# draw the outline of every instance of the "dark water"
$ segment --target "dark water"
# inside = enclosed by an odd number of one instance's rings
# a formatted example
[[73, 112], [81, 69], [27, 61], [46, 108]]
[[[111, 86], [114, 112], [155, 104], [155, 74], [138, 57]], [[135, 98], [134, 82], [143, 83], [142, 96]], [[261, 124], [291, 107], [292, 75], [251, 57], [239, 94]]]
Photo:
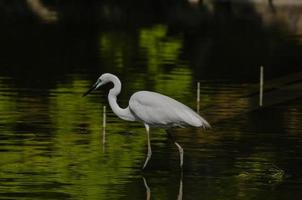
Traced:
[[[302, 61], [300, 15], [301, 5], [291, 5], [259, 4], [241, 4], [228, 2], [196, 4], [182, 1], [133, 1], [127, 2], [94, 1], [84, 4], [79, 1], [1, 1], [0, 6], [1, 13], [0, 54], [0, 199], [147, 199], [147, 185], [152, 199], [300, 199], [302, 194], [302, 98], [295, 99], [260, 109], [253, 109], [248, 97], [240, 101], [258, 81], [259, 65], [265, 66], [265, 78], [269, 80], [299, 72]], [[120, 104], [125, 107], [132, 93], [139, 90], [153, 90], [170, 96], [196, 109], [196, 82], [201, 81], [201, 114], [212, 124], [213, 129], [205, 131], [193, 128], [174, 130], [174, 135], [185, 150], [183, 173], [179, 168], [178, 151], [162, 129], [151, 129], [152, 157], [146, 169], [141, 170], [147, 151], [146, 134], [142, 124], [126, 122], [117, 118], [108, 107], [106, 95], [110, 86], [83, 98], [82, 95], [101, 73], [110, 72], [119, 76], [123, 84], [122, 93], [118, 96]], [[106, 138], [106, 144], [102, 144], [102, 108], [105, 104], [108, 108]], [[47, 7], [49, 15], [43, 17], [32, 10], [32, 3], [38, 3]]]

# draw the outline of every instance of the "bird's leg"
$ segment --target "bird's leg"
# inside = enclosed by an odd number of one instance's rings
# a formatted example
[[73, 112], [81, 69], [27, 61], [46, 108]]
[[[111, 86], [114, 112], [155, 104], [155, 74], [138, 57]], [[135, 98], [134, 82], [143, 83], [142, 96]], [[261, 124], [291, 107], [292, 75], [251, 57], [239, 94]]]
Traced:
[[144, 184], [144, 185], [146, 189], [146, 195], [147, 193], [146, 197], [147, 195], [146, 199], [149, 200], [150, 200], [151, 195], [151, 191], [147, 183], [145, 178], [143, 177], [142, 176]]
[[144, 124], [146, 129], [147, 135], [148, 149], [147, 157], [146, 158], [145, 162], [143, 166], [143, 170], [145, 168], [148, 162], [151, 157], [152, 154], [150, 141], [149, 130], [149, 125], [145, 124]]
[[166, 131], [169, 137], [172, 141], [177, 147], [179, 151], [180, 161], [180, 166], [182, 169], [183, 163], [183, 156], [184, 152], [182, 147], [178, 144], [173, 136], [170, 132], [171, 131], [167, 130]]
[[174, 142], [175, 144], [178, 148], [180, 156], [180, 166], [182, 169], [183, 165], [183, 156], [184, 152], [182, 147], [176, 142]]

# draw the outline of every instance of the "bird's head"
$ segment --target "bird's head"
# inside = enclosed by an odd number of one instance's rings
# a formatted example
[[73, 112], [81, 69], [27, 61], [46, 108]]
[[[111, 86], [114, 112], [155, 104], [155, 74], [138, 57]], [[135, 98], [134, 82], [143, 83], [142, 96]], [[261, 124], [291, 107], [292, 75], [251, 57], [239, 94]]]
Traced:
[[114, 75], [109, 73], [105, 73], [101, 75], [97, 80], [91, 87], [88, 91], [83, 94], [83, 96], [86, 96], [87, 95], [94, 90], [95, 90], [102, 86], [103, 85], [108, 84], [106, 83], [112, 82], [112, 78], [117, 76]]

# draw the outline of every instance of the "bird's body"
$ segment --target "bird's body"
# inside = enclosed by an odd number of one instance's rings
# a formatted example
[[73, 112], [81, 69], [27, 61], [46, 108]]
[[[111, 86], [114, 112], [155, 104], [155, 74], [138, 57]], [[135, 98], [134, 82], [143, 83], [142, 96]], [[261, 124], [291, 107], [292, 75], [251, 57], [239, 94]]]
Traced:
[[[131, 121], [138, 121], [144, 123], [147, 131], [148, 143], [148, 155], [143, 168], [145, 167], [149, 160], [151, 156], [151, 148], [149, 134], [149, 127], [161, 127], [167, 129], [174, 127], [184, 127], [189, 126], [206, 128], [210, 127], [209, 123], [198, 114], [190, 108], [183, 104], [169, 97], [155, 92], [147, 91], [141, 91], [134, 93], [131, 97], [129, 101], [129, 106], [124, 109], [119, 107], [117, 100], [117, 96], [121, 90], [121, 83], [119, 79], [114, 75], [107, 73], [100, 76], [100, 77], [90, 90], [87, 91], [84, 95], [101, 86], [109, 82], [113, 82], [114, 86], [109, 92], [108, 99], [110, 106], [115, 114], [119, 117], [124, 120]], [[174, 140], [175, 145], [178, 147], [180, 154], [180, 164], [182, 167], [183, 159], [183, 150], [179, 144]]]
[[149, 125], [149, 126], [166, 128], [179, 127], [191, 126], [198, 127], [209, 127], [209, 125], [204, 119], [191, 109], [185, 105], [169, 97], [155, 92], [147, 91], [139, 91], [132, 95], [129, 101], [129, 108], [131, 112], [135, 117], [137, 121], [140, 121]]

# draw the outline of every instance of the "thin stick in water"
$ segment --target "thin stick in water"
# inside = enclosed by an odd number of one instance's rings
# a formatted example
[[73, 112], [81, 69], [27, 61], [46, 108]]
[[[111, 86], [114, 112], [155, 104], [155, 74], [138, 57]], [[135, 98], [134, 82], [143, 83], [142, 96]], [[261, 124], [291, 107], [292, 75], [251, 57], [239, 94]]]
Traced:
[[105, 145], [106, 137], [106, 106], [103, 106], [103, 138], [102, 142], [103, 140], [103, 145]]
[[263, 105], [263, 90], [264, 80], [263, 82], [264, 77], [263, 66], [261, 66], [260, 69], [260, 86], [259, 101], [259, 106], [262, 107]]
[[200, 82], [197, 82], [197, 113], [199, 113], [200, 107]]

